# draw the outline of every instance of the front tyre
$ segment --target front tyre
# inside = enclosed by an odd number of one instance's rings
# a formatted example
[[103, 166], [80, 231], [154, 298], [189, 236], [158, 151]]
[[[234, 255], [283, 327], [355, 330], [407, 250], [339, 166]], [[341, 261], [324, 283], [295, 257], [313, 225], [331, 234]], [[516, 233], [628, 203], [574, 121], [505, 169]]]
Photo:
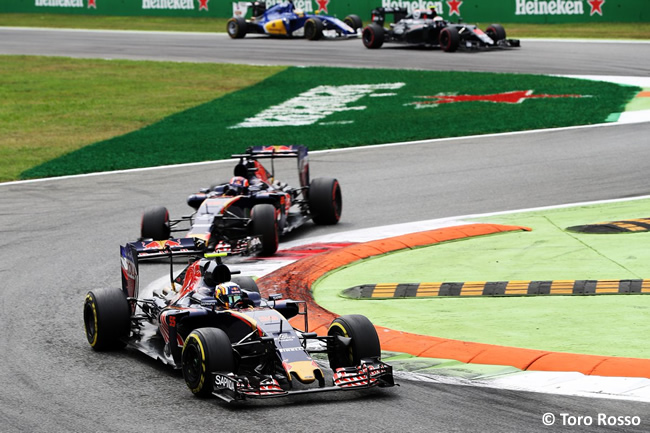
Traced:
[[247, 24], [246, 20], [242, 17], [234, 17], [229, 19], [227, 23], [227, 32], [229, 36], [233, 39], [237, 39], [244, 38], [247, 32]]
[[361, 315], [345, 315], [339, 317], [332, 322], [328, 330], [328, 336], [334, 337], [341, 340], [334, 343], [328, 351], [328, 357], [331, 370], [343, 367], [359, 366], [363, 358], [374, 358], [379, 359], [381, 355], [381, 349], [379, 339], [375, 328], [368, 318]]
[[385, 36], [385, 29], [381, 26], [375, 23], [372, 23], [363, 29], [362, 34], [362, 39], [363, 43], [366, 48], [373, 49], [378, 49], [383, 45]]
[[316, 178], [311, 182], [309, 190], [309, 208], [313, 222], [319, 225], [332, 225], [339, 222], [342, 210], [342, 195], [340, 185], [336, 179], [330, 178]]
[[307, 20], [304, 25], [304, 34], [306, 39], [311, 40], [318, 40], [322, 38], [324, 26], [322, 20], [316, 17], [314, 17]]
[[101, 351], [120, 348], [124, 347], [130, 331], [130, 323], [131, 309], [125, 295], [121, 289], [113, 288], [106, 288], [89, 291], [86, 296], [84, 304], [84, 323], [86, 336], [89, 343], [94, 350]]
[[499, 24], [492, 24], [486, 29], [485, 33], [495, 42], [496, 45], [500, 40], [505, 40], [506, 38], [506, 33], [504, 28]]
[[169, 213], [166, 207], [160, 206], [153, 206], [146, 209], [143, 214], [141, 222], [141, 239], [165, 240], [169, 239], [171, 233]]
[[273, 255], [277, 251], [279, 243], [279, 230], [275, 207], [270, 204], [260, 204], [253, 207], [251, 215], [253, 234], [261, 237], [262, 249], [261, 254], [267, 256]]
[[457, 27], [445, 27], [440, 31], [439, 38], [439, 44], [443, 51], [448, 52], [455, 52], [458, 48], [460, 44], [460, 36]]
[[201, 397], [211, 396], [214, 386], [212, 372], [218, 372], [229, 373], [234, 372], [235, 364], [231, 343], [227, 335], [223, 330], [216, 328], [200, 328], [191, 332], [185, 340], [181, 358], [183, 376], [188, 387], [194, 395]]
[[353, 14], [346, 16], [343, 21], [346, 24], [352, 28], [355, 32], [363, 26], [361, 18], [357, 15]]

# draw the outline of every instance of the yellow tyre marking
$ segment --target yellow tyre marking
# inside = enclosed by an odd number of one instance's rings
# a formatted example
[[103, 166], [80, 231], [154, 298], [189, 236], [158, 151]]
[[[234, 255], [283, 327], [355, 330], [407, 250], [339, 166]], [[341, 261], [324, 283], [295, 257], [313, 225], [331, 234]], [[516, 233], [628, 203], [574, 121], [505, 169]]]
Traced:
[[199, 337], [196, 334], [192, 333], [187, 337], [185, 344], [186, 347], [190, 339], [192, 339], [196, 341], [200, 349], [201, 355], [201, 372], [202, 370], [201, 378], [197, 387], [190, 390], [194, 393], [200, 392], [203, 388], [206, 376], [206, 372], [205, 353], [203, 346]]
[[[90, 342], [91, 347], [95, 347], [96, 343], [97, 343], [98, 327], [98, 317], [96, 307], [96, 305], [92, 297], [88, 294], [86, 297], [86, 302], [90, 301], [90, 304], [92, 308], [93, 313], [94, 325], [94, 333], [93, 340], [94, 341]], [[86, 327], [86, 324], [84, 322], [85, 332], [86, 330], [86, 335], [88, 335], [88, 331]]]

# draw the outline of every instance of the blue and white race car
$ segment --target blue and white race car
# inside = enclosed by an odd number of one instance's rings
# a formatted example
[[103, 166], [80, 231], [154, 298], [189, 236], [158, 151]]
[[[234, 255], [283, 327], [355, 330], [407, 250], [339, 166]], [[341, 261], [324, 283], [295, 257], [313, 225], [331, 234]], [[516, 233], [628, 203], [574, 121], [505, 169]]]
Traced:
[[265, 2], [259, 1], [251, 2], [252, 10], [252, 18], [248, 20], [242, 16], [236, 16], [227, 21], [227, 31], [230, 37], [234, 39], [244, 38], [247, 33], [265, 34], [272, 36], [295, 37], [304, 37], [309, 40], [317, 40], [325, 37], [334, 38], [339, 37], [343, 38], [358, 37], [363, 26], [361, 19], [356, 15], [349, 15], [342, 20], [326, 15], [307, 14], [302, 10], [295, 7], [292, 0], [276, 4], [267, 9]]

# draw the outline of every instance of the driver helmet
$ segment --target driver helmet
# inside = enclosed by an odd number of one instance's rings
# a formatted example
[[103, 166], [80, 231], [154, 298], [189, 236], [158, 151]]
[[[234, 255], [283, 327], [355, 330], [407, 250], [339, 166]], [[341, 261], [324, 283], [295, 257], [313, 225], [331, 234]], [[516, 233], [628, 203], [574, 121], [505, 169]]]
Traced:
[[249, 181], [245, 178], [241, 176], [234, 176], [229, 182], [228, 187], [226, 193], [228, 195], [234, 196], [246, 194], [248, 190], [249, 185]]
[[242, 292], [240, 286], [233, 282], [226, 282], [220, 284], [216, 286], [215, 291], [215, 297], [218, 303], [222, 306], [226, 308], [232, 308], [236, 303], [242, 299]]

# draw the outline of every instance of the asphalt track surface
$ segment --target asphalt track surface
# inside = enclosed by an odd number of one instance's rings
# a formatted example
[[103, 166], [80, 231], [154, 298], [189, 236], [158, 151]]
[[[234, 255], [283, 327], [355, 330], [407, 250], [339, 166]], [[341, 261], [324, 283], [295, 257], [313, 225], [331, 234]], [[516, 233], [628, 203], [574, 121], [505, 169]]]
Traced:
[[[515, 432], [548, 431], [541, 421], [545, 412], [578, 416], [641, 416], [641, 426], [562, 426], [561, 418], [552, 431], [648, 431], [650, 424], [648, 405], [629, 401], [563, 396], [400, 380], [400, 387], [382, 391], [321, 394], [285, 399], [254, 401], [235, 406], [192, 398], [179, 375], [135, 352], [95, 354], [85, 341], [81, 312], [84, 293], [90, 288], [119, 285], [118, 244], [136, 237], [141, 210], [149, 204], [167, 204], [173, 216], [188, 213], [183, 199], [198, 187], [230, 177], [233, 163], [211, 164], [22, 183], [0, 184], [0, 226], [2, 231], [0, 319], [4, 325], [0, 337], [0, 424], [2, 431], [50, 432], [55, 431], [205, 431], [215, 428], [241, 432], [278, 431], [355, 432], [374, 431]], [[316, 153], [311, 156], [312, 176], [336, 176], [342, 184], [345, 201], [343, 219], [338, 227], [304, 227], [293, 237], [309, 237], [327, 233], [435, 218], [650, 194], [646, 176], [650, 122], [426, 142], [416, 144]], [[564, 70], [555, 53], [578, 48], [566, 43], [544, 42], [539, 50], [530, 44], [511, 55], [537, 59], [536, 66], [547, 65], [542, 71], [518, 61], [502, 65], [504, 71], [541, 72], [624, 75], [642, 74], [638, 63], [650, 59], [638, 53], [649, 48], [642, 44], [601, 44], [590, 59], [581, 60]], [[20, 40], [25, 40], [24, 54], [117, 57], [120, 47], [115, 45], [113, 32], [96, 42], [97, 32], [38, 32], [0, 29], [0, 53], [20, 51]], [[326, 57], [330, 42], [324, 42], [326, 49], [303, 49], [312, 56], [303, 64], [334, 64], [338, 49]], [[137, 36], [155, 41], [160, 37], [167, 41], [150, 43], [149, 54], [171, 43], [165, 34]], [[602, 63], [603, 51], [618, 56], [627, 51], [630, 57], [615, 65]], [[404, 67], [392, 54], [375, 59], [387, 67]], [[54, 43], [52, 34], [73, 34], [66, 49]], [[267, 50], [286, 48], [277, 41], [268, 41]], [[484, 65], [488, 55], [466, 54]], [[219, 38], [213, 35], [205, 35], [204, 47]], [[451, 54], [432, 52], [430, 56], [454, 59]], [[42, 47], [36, 50], [33, 35], [40, 35]], [[478, 70], [470, 65], [456, 64], [455, 68]], [[189, 46], [180, 35], [176, 45]], [[124, 57], [136, 56], [123, 46]], [[307, 41], [280, 41], [294, 45]], [[572, 58], [571, 51], [558, 57]]]

